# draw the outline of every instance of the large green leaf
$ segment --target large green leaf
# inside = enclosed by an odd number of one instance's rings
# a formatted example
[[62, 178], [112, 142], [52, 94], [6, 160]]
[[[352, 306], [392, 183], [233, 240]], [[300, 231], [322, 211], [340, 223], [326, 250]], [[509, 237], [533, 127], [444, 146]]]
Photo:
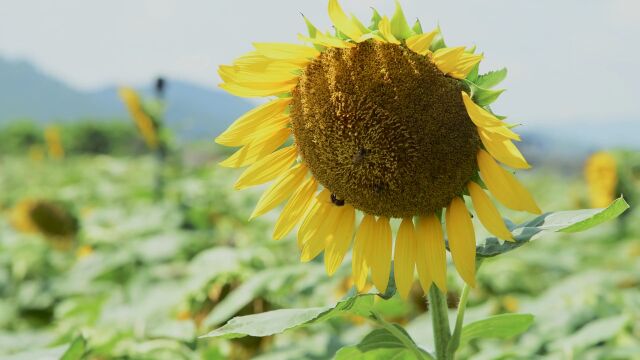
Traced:
[[374, 294], [363, 294], [354, 296], [341, 301], [332, 306], [311, 308], [283, 309], [252, 315], [236, 317], [227, 322], [224, 326], [212, 331], [203, 337], [213, 337], [234, 338], [248, 336], [262, 337], [284, 332], [284, 331], [320, 322], [342, 315], [349, 314], [364, 316], [368, 316], [369, 312], [373, 305]]
[[512, 232], [514, 236], [514, 242], [502, 242], [495, 238], [487, 238], [484, 244], [477, 246], [476, 253], [478, 257], [492, 257], [515, 249], [531, 241], [533, 237], [543, 231], [566, 232], [575, 232], [587, 230], [604, 222], [615, 218], [621, 215], [629, 206], [624, 199], [620, 197], [604, 209], [587, 209], [567, 211], [552, 212], [541, 215], [528, 222], [515, 226], [510, 226]]
[[534, 320], [533, 315], [527, 314], [501, 314], [467, 324], [463, 327], [460, 340], [462, 344], [466, 343], [473, 339], [480, 338], [498, 338], [505, 339], [515, 336], [524, 332], [530, 327]]
[[208, 327], [217, 325], [230, 318], [259, 295], [264, 292], [268, 285], [275, 279], [286, 279], [291, 276], [300, 272], [301, 267], [300, 265], [286, 267], [266, 270], [253, 276], [246, 282], [232, 292], [221, 302], [213, 310], [204, 320], [204, 326]]

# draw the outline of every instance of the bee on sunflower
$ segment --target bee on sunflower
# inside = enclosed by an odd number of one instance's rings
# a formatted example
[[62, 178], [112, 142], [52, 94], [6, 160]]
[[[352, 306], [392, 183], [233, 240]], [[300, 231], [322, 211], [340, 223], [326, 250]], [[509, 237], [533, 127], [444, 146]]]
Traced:
[[[370, 272], [373, 283], [381, 293], [387, 288], [393, 259], [395, 281], [400, 295], [407, 297], [413, 283], [415, 270], [425, 293], [433, 283], [442, 291], [446, 291], [446, 248], [450, 250], [456, 270], [467, 284], [475, 286], [475, 232], [467, 203], [472, 206], [481, 224], [496, 237], [511, 242], [513, 238], [487, 191], [499, 202], [511, 209], [540, 214], [540, 209], [531, 195], [510, 170], [531, 167], [513, 142], [521, 139], [489, 106], [502, 91], [489, 90], [504, 78], [504, 71], [478, 75], [478, 68], [483, 56], [466, 47], [446, 47], [439, 29], [423, 32], [419, 21], [411, 28], [398, 3], [392, 20], [374, 10], [371, 27], [364, 26], [356, 17], [346, 15], [336, 0], [329, 0], [328, 11], [336, 32], [321, 32], [306, 19], [309, 36], [298, 35], [303, 44], [254, 43], [255, 50], [239, 57], [230, 65], [220, 66], [221, 88], [236, 96], [269, 98], [268, 102], [244, 114], [216, 139], [217, 144], [241, 148], [220, 164], [226, 168], [248, 167], [234, 185], [237, 190], [274, 181], [259, 200], [251, 218], [259, 216], [286, 202], [276, 223], [273, 237], [280, 240], [300, 224], [297, 234], [302, 262], [310, 261], [323, 252], [327, 273], [336, 272], [353, 242], [352, 271], [355, 285], [360, 292], [364, 289]], [[391, 219], [401, 221], [393, 243]]]

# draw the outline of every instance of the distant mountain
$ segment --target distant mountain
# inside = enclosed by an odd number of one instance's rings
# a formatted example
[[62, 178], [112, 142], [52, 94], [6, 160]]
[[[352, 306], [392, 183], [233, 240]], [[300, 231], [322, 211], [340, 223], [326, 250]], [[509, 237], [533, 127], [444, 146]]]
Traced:
[[[117, 88], [113, 86], [92, 92], [86, 92], [75, 90], [62, 81], [45, 74], [28, 62], [20, 61], [9, 61], [0, 57], [0, 125], [12, 120], [25, 118], [44, 123], [72, 121], [84, 118], [103, 120], [128, 117], [124, 108], [117, 95]], [[232, 96], [220, 91], [185, 82], [168, 79], [167, 94], [168, 109], [167, 116], [168, 124], [183, 137], [192, 138], [211, 138], [223, 131], [234, 119], [254, 106], [250, 101]]]

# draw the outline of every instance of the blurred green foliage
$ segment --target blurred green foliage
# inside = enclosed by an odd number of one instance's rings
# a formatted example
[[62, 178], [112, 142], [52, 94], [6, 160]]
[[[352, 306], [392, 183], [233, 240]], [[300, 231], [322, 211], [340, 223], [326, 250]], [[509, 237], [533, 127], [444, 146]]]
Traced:
[[[59, 124], [63, 146], [67, 154], [98, 154], [129, 155], [142, 154], [147, 151], [145, 146], [133, 124], [128, 120], [103, 120], [85, 119], [77, 121]], [[20, 120], [6, 123], [0, 130], [0, 153], [17, 155], [26, 154], [32, 146], [38, 146], [45, 147], [44, 134], [44, 128], [41, 124], [28, 120]]]
[[[279, 242], [270, 238], [277, 211], [247, 222], [262, 188], [238, 192], [231, 189], [238, 172], [215, 166], [222, 156], [198, 146], [183, 150], [170, 165], [165, 200], [153, 203], [153, 157], [71, 156], [59, 161], [29, 159], [24, 155], [5, 155], [0, 158], [0, 353], [0, 359], [164, 359], [330, 359], [340, 350], [341, 359], [354, 356], [377, 336], [388, 337], [378, 323], [353, 315], [332, 317], [327, 321], [265, 338], [248, 337], [236, 339], [199, 338], [237, 316], [279, 309], [329, 307], [353, 292], [348, 277], [351, 271], [349, 258], [332, 278], [326, 276], [321, 258], [302, 265], [293, 234]], [[459, 354], [461, 359], [631, 359], [640, 353], [640, 225], [635, 213], [624, 238], [618, 235], [614, 221], [580, 235], [557, 233], [499, 257], [486, 259], [479, 273], [478, 287], [470, 293], [466, 323], [505, 313], [533, 314], [535, 320], [524, 334], [503, 341], [468, 335]], [[46, 199], [70, 204], [79, 218], [80, 230], [68, 250], [59, 250], [43, 236], [21, 233], [12, 227], [10, 218], [14, 205], [25, 198]], [[433, 349], [429, 312], [421, 294], [416, 291], [407, 302], [395, 296], [386, 301], [375, 295], [367, 296], [367, 305], [386, 322], [401, 324], [420, 348]], [[571, 209], [585, 188], [579, 173], [571, 179], [540, 169], [524, 179], [545, 208]], [[456, 276], [450, 276], [451, 307], [455, 307], [462, 284]], [[391, 352], [399, 358], [411, 359], [411, 352]], [[77, 136], [63, 130], [64, 140]], [[576, 199], [566, 195], [569, 188], [576, 192]], [[135, 128], [127, 123], [137, 142]]]

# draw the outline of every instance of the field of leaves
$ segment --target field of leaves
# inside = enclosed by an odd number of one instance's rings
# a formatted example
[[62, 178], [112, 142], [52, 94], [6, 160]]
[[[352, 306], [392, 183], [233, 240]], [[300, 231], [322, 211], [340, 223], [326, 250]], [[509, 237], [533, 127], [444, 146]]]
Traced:
[[[234, 192], [232, 186], [236, 172], [216, 167], [217, 155], [193, 151], [169, 167], [166, 193], [163, 201], [153, 202], [154, 161], [151, 157], [119, 158], [106, 156], [72, 157], [58, 161], [32, 160], [22, 157], [4, 157], [0, 163], [0, 359], [60, 359], [306, 359], [355, 358], [354, 352], [366, 345], [380, 324], [358, 313], [357, 308], [362, 305], [388, 322], [401, 324], [420, 347], [433, 349], [429, 312], [418, 292], [407, 302], [395, 296], [387, 301], [374, 294], [347, 309], [327, 313], [322, 311], [354, 292], [349, 281], [350, 265], [348, 258], [334, 277], [327, 277], [321, 259], [301, 265], [293, 234], [280, 242], [269, 239], [276, 213], [247, 222], [261, 189]], [[466, 323], [494, 314], [511, 313], [532, 314], [534, 323], [526, 322], [519, 331], [504, 331], [498, 326], [493, 333], [464, 337], [460, 358], [487, 359], [634, 359], [640, 352], [640, 230], [637, 212], [626, 217], [624, 230], [616, 220], [581, 234], [548, 234], [506, 255], [485, 260], [479, 272], [479, 285], [470, 292]], [[26, 198], [58, 201], [78, 216], [80, 228], [77, 238], [66, 244], [54, 243], [37, 234], [23, 234], [12, 227], [13, 206]], [[283, 308], [315, 308], [319, 315], [298, 328], [274, 336], [227, 338], [202, 337], [234, 317]], [[525, 179], [544, 209], [573, 209], [582, 198], [585, 189], [579, 178], [562, 177], [551, 170], [539, 169]], [[451, 275], [449, 301], [454, 309], [462, 284]], [[409, 353], [397, 352], [390, 345], [388, 354], [360, 358], [412, 358]], [[519, 215], [514, 218], [523, 222], [529, 218]]]

